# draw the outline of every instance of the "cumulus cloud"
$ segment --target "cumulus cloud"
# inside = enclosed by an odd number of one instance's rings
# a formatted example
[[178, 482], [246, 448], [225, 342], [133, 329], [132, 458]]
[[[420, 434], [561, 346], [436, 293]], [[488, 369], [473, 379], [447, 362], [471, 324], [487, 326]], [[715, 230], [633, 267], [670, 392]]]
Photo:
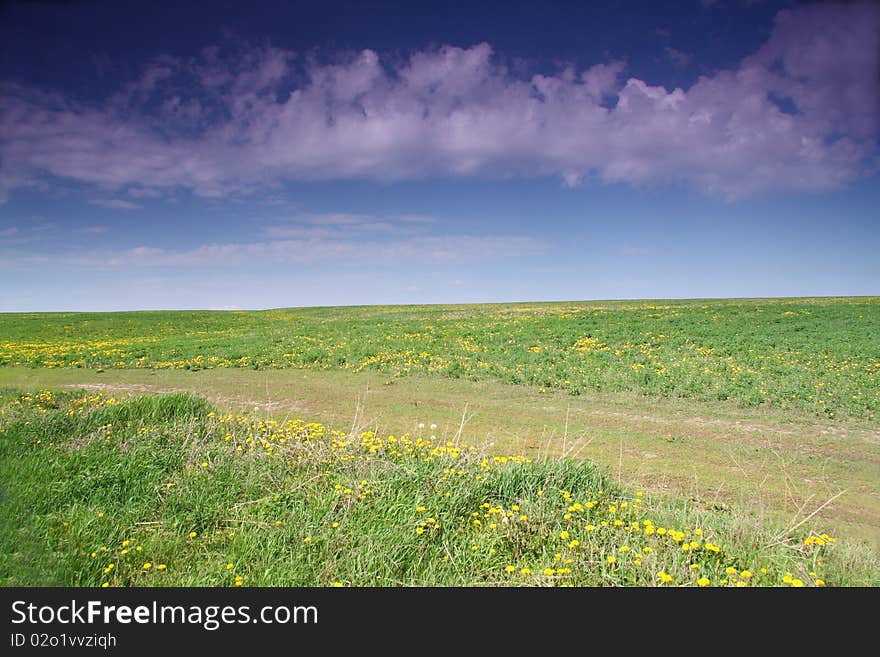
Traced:
[[736, 67], [699, 78], [689, 89], [668, 89], [625, 74], [624, 64], [614, 61], [527, 78], [507, 70], [486, 43], [464, 48], [448, 46], [413, 53], [403, 60], [386, 58], [371, 50], [339, 57], [330, 63], [276, 48], [258, 48], [232, 54], [210, 47], [191, 60], [162, 56], [146, 67], [142, 76], [99, 104], [85, 104], [59, 94], [8, 83], [0, 102], [0, 200], [12, 189], [43, 184], [45, 173], [127, 193], [136, 198], [183, 188], [208, 198], [249, 192], [286, 180], [364, 179], [394, 181], [441, 176], [557, 176], [569, 187], [592, 181], [634, 184], [684, 184], [717, 198], [736, 199], [771, 193], [830, 190], [877, 171], [879, 9], [874, 3], [807, 6], [780, 12], [769, 40]]

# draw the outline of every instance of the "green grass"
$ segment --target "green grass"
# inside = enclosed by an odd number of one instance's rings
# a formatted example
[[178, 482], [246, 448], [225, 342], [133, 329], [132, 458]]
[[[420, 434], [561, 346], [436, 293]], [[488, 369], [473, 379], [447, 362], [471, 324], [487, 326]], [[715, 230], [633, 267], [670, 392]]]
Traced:
[[880, 407], [880, 297], [806, 299], [540, 303], [448, 306], [397, 306], [295, 309], [249, 312], [32, 313], [0, 315], [0, 364], [43, 367], [199, 369], [214, 368], [299, 368], [381, 372], [391, 379], [415, 373], [475, 380], [493, 380], [581, 394], [591, 391], [632, 391], [653, 396], [732, 401], [743, 407], [769, 406], [795, 409], [830, 418], [851, 417], [876, 421]]
[[847, 585], [877, 584], [879, 571], [873, 554], [841, 542], [806, 540], [825, 531], [814, 518], [797, 527], [779, 527], [731, 514], [696, 508], [687, 501], [653, 498], [615, 482], [606, 470], [584, 461], [491, 455], [480, 448], [418, 432], [394, 437], [365, 430], [349, 435], [315, 422], [217, 413], [202, 399], [183, 393], [118, 399], [81, 391], [19, 393], [7, 389], [0, 394], [0, 585], [142, 586], [243, 586], [406, 585], [698, 585], [702, 577], [714, 585]]

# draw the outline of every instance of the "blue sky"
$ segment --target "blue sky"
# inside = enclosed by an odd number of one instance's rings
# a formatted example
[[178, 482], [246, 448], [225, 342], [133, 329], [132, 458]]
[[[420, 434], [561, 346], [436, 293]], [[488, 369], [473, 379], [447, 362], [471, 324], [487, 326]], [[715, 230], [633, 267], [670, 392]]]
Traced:
[[148, 11], [135, 2], [11, 3], [0, 17], [0, 203], [0, 311], [279, 307], [307, 305], [752, 296], [873, 295], [880, 291], [878, 149], [878, 32], [880, 13], [874, 4], [716, 1], [671, 3], [485, 3], [476, 8], [378, 3], [248, 3], [158, 3]]

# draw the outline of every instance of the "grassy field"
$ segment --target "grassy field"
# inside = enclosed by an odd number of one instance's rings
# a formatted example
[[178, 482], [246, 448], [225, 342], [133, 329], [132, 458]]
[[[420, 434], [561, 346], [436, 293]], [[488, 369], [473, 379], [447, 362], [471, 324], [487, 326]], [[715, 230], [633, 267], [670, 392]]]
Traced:
[[[806, 583], [877, 583], [880, 534], [880, 298], [621, 302], [293, 309], [258, 312], [189, 312], [8, 314], [0, 316], [0, 383], [7, 388], [2, 421], [4, 548], [0, 576], [6, 584], [42, 581], [84, 584], [235, 584], [311, 584], [394, 584], [646, 584], [698, 583], [702, 572], [712, 585]], [[509, 514], [513, 505], [529, 510], [529, 545], [487, 531], [488, 512]], [[336, 492], [321, 487], [327, 479], [359, 495], [358, 482], [382, 494], [352, 503], [343, 536]], [[363, 446], [365, 431], [378, 440], [404, 435], [432, 443], [415, 446], [418, 458]], [[645, 537], [643, 523], [674, 530], [672, 543], [636, 545]], [[392, 490], [425, 507], [445, 530], [436, 535]], [[707, 561], [689, 561], [690, 544], [708, 541], [724, 549]], [[260, 423], [282, 431], [286, 444], [267, 451]], [[182, 490], [202, 515], [165, 503]], [[56, 565], [27, 567], [34, 554], [65, 555]], [[120, 499], [114, 502], [88, 481], [110, 481]], [[450, 494], [450, 506], [426, 504], [435, 488]], [[421, 458], [450, 441], [460, 453]], [[153, 552], [141, 564], [122, 541]], [[26, 491], [31, 489], [44, 506], [27, 507]], [[577, 502], [591, 513], [579, 517], [566, 509]], [[265, 516], [264, 499], [271, 499], [279, 517]], [[492, 486], [480, 466], [485, 457], [492, 465]], [[561, 531], [578, 545], [562, 550]], [[833, 546], [822, 533], [841, 538]]]
[[458, 440], [439, 440], [429, 426], [416, 434], [382, 435], [366, 430], [353, 435], [296, 419], [278, 421], [213, 411], [205, 401], [182, 393], [118, 399], [97, 393], [43, 391], [31, 395], [3, 394], [0, 472], [4, 486], [0, 524], [0, 583], [7, 585], [135, 586], [341, 586], [438, 585], [789, 586], [862, 585], [876, 582], [877, 564], [828, 535], [800, 527], [776, 528], [726, 514], [700, 511], [684, 503], [668, 504], [616, 484], [590, 463], [564, 458], [538, 459], [487, 453]]
[[513, 304], [456, 306], [401, 306], [293, 309], [255, 312], [152, 312], [100, 314], [7, 314], [0, 317], [0, 364], [46, 367], [202, 369], [213, 368], [294, 368], [376, 370], [395, 378], [418, 372], [475, 380], [487, 379], [583, 394], [587, 391], [635, 391], [656, 396], [732, 401], [745, 406], [767, 404], [835, 417], [846, 416], [876, 420], [880, 409], [880, 298], [874, 298]]

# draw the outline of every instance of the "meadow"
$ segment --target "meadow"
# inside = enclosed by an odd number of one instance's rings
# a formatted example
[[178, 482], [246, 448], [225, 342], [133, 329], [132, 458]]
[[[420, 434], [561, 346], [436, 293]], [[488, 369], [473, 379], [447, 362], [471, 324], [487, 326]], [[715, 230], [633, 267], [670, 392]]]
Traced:
[[237, 368], [275, 368], [376, 370], [397, 378], [416, 373], [475, 380], [489, 379], [581, 394], [587, 391], [633, 391], [656, 396], [733, 401], [742, 406], [772, 405], [835, 417], [846, 416], [876, 420], [880, 411], [880, 297], [759, 300], [721, 300], [319, 308], [221, 312], [41, 313], [7, 314], [0, 318], [0, 364], [45, 367], [186, 369]]
[[321, 308], [213, 312], [21, 313], [0, 315], [0, 467], [2, 473], [0, 579], [1, 584], [138, 585], [545, 585], [780, 586], [863, 585], [880, 582], [880, 426], [880, 298], [596, 302]]
[[0, 583], [6, 585], [131, 586], [681, 586], [708, 587], [865, 585], [874, 582], [876, 565], [845, 548], [838, 550], [836, 537], [796, 527], [778, 529], [723, 515], [699, 512], [683, 504], [666, 504], [614, 483], [593, 464], [568, 458], [532, 459], [514, 455], [492, 455], [459, 440], [439, 440], [429, 427], [415, 435], [349, 434], [297, 418], [280, 421], [216, 412], [204, 400], [185, 394], [116, 398], [95, 393], [42, 391], [34, 394], [5, 393], [0, 420], [4, 496], [0, 527]]

